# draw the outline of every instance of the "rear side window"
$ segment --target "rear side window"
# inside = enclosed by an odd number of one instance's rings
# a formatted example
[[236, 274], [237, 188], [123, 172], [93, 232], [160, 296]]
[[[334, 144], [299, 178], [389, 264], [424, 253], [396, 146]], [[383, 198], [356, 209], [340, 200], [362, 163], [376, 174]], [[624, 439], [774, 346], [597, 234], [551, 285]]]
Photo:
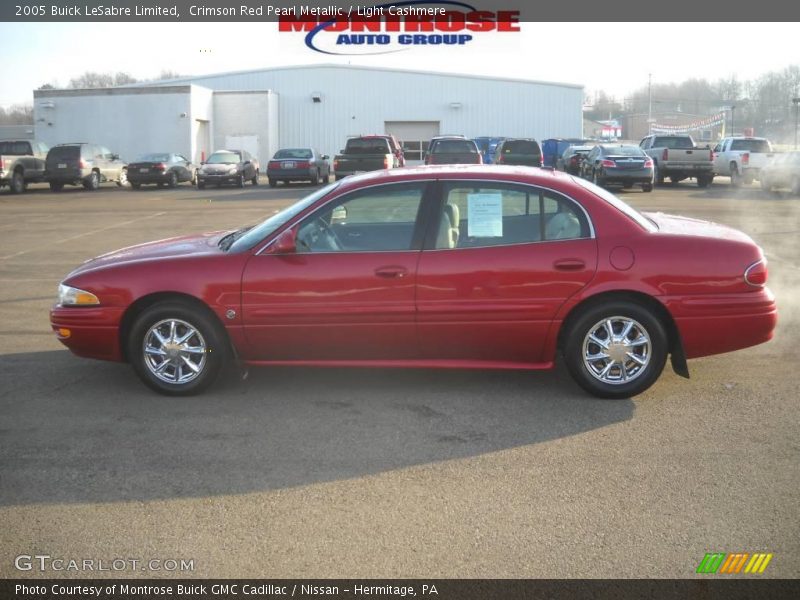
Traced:
[[615, 147], [604, 147], [604, 156], [636, 156], [640, 157], [645, 155], [644, 151], [639, 146], [619, 146]]
[[473, 184], [462, 182], [445, 184], [445, 202], [441, 207], [440, 224], [435, 244], [436, 249], [454, 249], [521, 244], [546, 241], [555, 241], [590, 237], [590, 227], [585, 214], [574, 202], [553, 192], [529, 186], [482, 182]]
[[674, 136], [676, 137], [659, 137], [655, 139], [653, 146], [656, 147], [663, 147], [669, 149], [693, 149], [694, 145], [692, 139], [688, 137]]
[[7, 141], [3, 142], [0, 142], [0, 154], [15, 155], [27, 155], [32, 153], [30, 143], [25, 141]]

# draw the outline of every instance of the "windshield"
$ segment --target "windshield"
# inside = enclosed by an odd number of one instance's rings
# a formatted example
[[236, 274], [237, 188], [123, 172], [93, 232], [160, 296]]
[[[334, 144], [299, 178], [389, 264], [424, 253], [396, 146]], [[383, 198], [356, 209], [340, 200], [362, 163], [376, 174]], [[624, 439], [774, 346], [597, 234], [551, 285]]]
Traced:
[[250, 249], [318, 200], [338, 187], [342, 182], [335, 182], [318, 190], [295, 203], [272, 215], [257, 225], [249, 229], [230, 246], [230, 251], [235, 252]]
[[308, 159], [312, 158], [312, 153], [310, 149], [282, 149], [275, 154], [273, 158], [276, 159]]
[[655, 139], [653, 147], [663, 147], [669, 149], [693, 149], [695, 145], [691, 137], [685, 136], [677, 136], [673, 137], [659, 137]]
[[645, 155], [644, 151], [637, 146], [620, 146], [612, 147], [604, 146], [604, 156], [636, 156], [641, 157]]
[[638, 224], [644, 229], [650, 232], [655, 232], [658, 230], [654, 223], [648, 219], [643, 215], [605, 189], [595, 185], [587, 180], [577, 177], [573, 177], [573, 181], [578, 183], [591, 192], [604, 200]]
[[739, 139], [732, 141], [731, 150], [738, 151], [747, 151], [755, 153], [768, 153], [772, 151], [767, 140], [759, 139]]
[[138, 161], [145, 162], [169, 162], [170, 158], [169, 154], [152, 153], [150, 154], [145, 154], [140, 157]]
[[236, 164], [241, 161], [239, 153], [229, 152], [216, 152], [211, 155], [207, 161], [208, 164]]

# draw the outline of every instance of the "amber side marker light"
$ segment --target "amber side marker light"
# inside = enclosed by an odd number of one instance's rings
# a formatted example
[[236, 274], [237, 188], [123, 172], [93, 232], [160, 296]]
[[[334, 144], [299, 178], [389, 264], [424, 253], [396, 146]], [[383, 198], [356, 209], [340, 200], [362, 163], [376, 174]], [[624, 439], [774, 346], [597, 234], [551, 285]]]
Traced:
[[64, 328], [60, 328], [57, 330], [57, 334], [59, 338], [66, 339], [70, 337], [72, 332], [68, 329]]

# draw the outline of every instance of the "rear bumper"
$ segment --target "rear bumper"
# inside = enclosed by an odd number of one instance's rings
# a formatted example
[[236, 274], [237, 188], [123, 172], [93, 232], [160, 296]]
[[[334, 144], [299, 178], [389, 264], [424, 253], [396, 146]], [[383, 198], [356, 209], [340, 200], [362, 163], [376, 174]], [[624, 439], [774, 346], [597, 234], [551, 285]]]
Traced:
[[604, 169], [600, 178], [603, 183], [616, 184], [640, 184], [653, 183], [653, 168], [641, 169], [615, 169]]
[[61, 342], [75, 354], [83, 357], [114, 361], [123, 361], [119, 335], [119, 326], [124, 310], [117, 307], [91, 307], [69, 308], [56, 305], [52, 308], [50, 314], [51, 328]]
[[311, 179], [315, 176], [316, 170], [312, 168], [305, 169], [268, 169], [267, 176], [269, 179], [282, 180], [307, 180]]
[[90, 169], [57, 169], [59, 170], [45, 171], [44, 180], [48, 182], [59, 183], [77, 183], [85, 180], [89, 178], [92, 172]]
[[777, 322], [777, 308], [774, 295], [767, 287], [758, 291], [734, 294], [714, 295], [702, 295], [662, 300], [673, 317], [681, 337], [687, 359], [734, 351], [763, 343], [772, 339]]

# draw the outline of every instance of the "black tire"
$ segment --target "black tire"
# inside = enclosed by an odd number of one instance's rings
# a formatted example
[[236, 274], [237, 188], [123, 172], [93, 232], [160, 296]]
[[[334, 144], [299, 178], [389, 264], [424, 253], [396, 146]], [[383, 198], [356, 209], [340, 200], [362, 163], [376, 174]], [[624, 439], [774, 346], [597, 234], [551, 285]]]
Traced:
[[[637, 303], [621, 300], [613, 300], [586, 308], [572, 318], [565, 333], [563, 351], [566, 365], [576, 383], [589, 393], [600, 398], [613, 399], [629, 398], [645, 391], [657, 380], [663, 370], [668, 351], [668, 338], [663, 324], [649, 309]], [[595, 355], [603, 351], [601, 346], [587, 339], [590, 333], [600, 331], [603, 321], [611, 319], [615, 336], [622, 334], [623, 319], [635, 323], [628, 335], [627, 341], [633, 335], [635, 339], [648, 338], [650, 344], [645, 365], [639, 368], [630, 380], [609, 383], [592, 374], [584, 359], [584, 341], [587, 340], [587, 352]], [[617, 377], [621, 377], [623, 367], [611, 366], [607, 378], [612, 378], [616, 368]], [[599, 358], [594, 364], [594, 368], [603, 369], [609, 362]], [[625, 346], [621, 343], [612, 347], [613, 352], [625, 352]], [[637, 346], [631, 352], [642, 358], [643, 346]], [[638, 365], [631, 358], [621, 364], [631, 364], [634, 370]]]
[[657, 162], [654, 165], [655, 177], [654, 175], [655, 184], [659, 186], [664, 186], [665, 178], [660, 169]]
[[173, 171], [169, 173], [167, 182], [167, 186], [171, 188], [173, 188], [177, 187], [177, 182], [178, 184], [176, 173]]
[[130, 185], [133, 190], [138, 190], [141, 188], [141, 184], [139, 183], [131, 183]]
[[[167, 301], [153, 306], [145, 310], [135, 321], [126, 340], [127, 356], [138, 376], [150, 388], [164, 395], [181, 396], [197, 394], [208, 388], [216, 379], [227, 356], [227, 349], [225, 335], [220, 325], [206, 312], [178, 301]], [[204, 352], [178, 352], [173, 362], [168, 359], [152, 355], [150, 359], [145, 358], [145, 345], [148, 341], [157, 343], [157, 339], [151, 334], [152, 328], [161, 323], [162, 336], [169, 333], [170, 323], [176, 321], [175, 337], [179, 338], [188, 332], [186, 325], [191, 326], [199, 335], [192, 335], [185, 343], [195, 348], [204, 348]], [[187, 356], [199, 369], [199, 373], [182, 373], [183, 363], [180, 372], [175, 364], [183, 356]], [[177, 376], [189, 377], [185, 382], [169, 382], [161, 378], [153, 372], [163, 363], [168, 363], [161, 373], [167, 379]]]
[[730, 163], [730, 173], [731, 185], [734, 187], [742, 187], [743, 179], [735, 163]]
[[593, 170], [592, 175], [592, 183], [600, 187], [604, 187], [604, 182], [602, 178], [598, 176], [597, 172]]
[[205, 189], [206, 185], [205, 182], [197, 181], [197, 187], [200, 191], [201, 190]]
[[800, 177], [795, 175], [792, 179], [790, 186], [790, 190], [792, 194], [796, 196], [800, 196]]
[[88, 178], [83, 181], [83, 187], [90, 191], [95, 191], [99, 188], [100, 182], [100, 177], [98, 171], [92, 171]]
[[713, 179], [713, 177], [706, 175], [699, 175], [696, 180], [699, 188], [705, 188], [709, 186]]
[[653, 188], [653, 184], [651, 183], [645, 183], [647, 184], [643, 184], [642, 187], [643, 192], [652, 192]]
[[269, 185], [271, 188], [275, 188], [277, 185], [277, 181], [273, 178], [269, 178], [268, 181]]
[[251, 180], [251, 184], [256, 187], [259, 183], [259, 174], [257, 170]]
[[59, 182], [49, 182], [49, 186], [52, 192], [59, 192], [63, 190], [64, 184]]
[[236, 186], [243, 189], [245, 181], [244, 176], [243, 174], [240, 174], [237, 179], [236, 182]]
[[25, 193], [26, 185], [23, 173], [20, 171], [15, 171], [12, 175], [9, 187], [12, 194], [20, 194]]

